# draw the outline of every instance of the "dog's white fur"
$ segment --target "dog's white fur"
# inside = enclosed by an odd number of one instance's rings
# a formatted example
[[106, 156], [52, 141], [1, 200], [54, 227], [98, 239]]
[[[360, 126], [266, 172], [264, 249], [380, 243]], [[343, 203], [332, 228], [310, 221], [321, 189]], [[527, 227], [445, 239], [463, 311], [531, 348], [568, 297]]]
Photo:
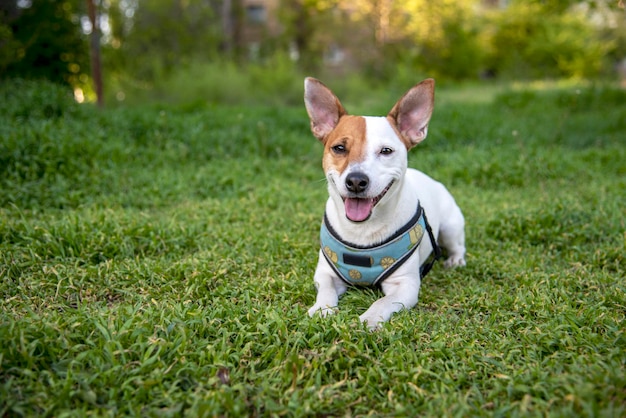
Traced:
[[[447, 250], [446, 268], [465, 265], [464, 218], [453, 197], [443, 185], [421, 172], [407, 167], [407, 151], [426, 137], [434, 99], [434, 80], [426, 80], [412, 88], [396, 104], [387, 117], [362, 117], [365, 121], [341, 119], [360, 117], [348, 116], [336, 96], [318, 80], [307, 78], [305, 82], [305, 105], [310, 118], [312, 133], [325, 144], [324, 167], [328, 185], [329, 198], [326, 204], [326, 215], [331, 226], [343, 240], [361, 246], [370, 246], [381, 242], [392, 235], [412, 218], [419, 201], [424, 209], [438, 243]], [[359, 317], [371, 329], [379, 328], [394, 313], [402, 309], [410, 309], [417, 303], [420, 286], [420, 266], [434, 250], [426, 233], [417, 251], [381, 284], [384, 295]], [[315, 304], [307, 312], [312, 316], [319, 312], [323, 316], [333, 313], [337, 306], [339, 298], [349, 287], [332, 269], [320, 250], [314, 281], [318, 292]], [[374, 206], [367, 220], [355, 222], [347, 217], [344, 201], [348, 197], [372, 198], [380, 195], [390, 183], [390, 188]], [[345, 178], [356, 172], [365, 173], [369, 179], [367, 189], [358, 193], [348, 190]], [[333, 143], [345, 145], [343, 154], [333, 149]]]

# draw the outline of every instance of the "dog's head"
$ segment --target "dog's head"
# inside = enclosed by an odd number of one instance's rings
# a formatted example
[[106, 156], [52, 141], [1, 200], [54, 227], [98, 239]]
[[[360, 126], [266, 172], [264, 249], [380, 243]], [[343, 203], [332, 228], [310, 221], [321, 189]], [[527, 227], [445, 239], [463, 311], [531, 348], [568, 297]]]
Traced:
[[344, 206], [347, 218], [354, 222], [363, 222], [371, 217], [377, 205], [382, 204], [394, 194], [407, 167], [407, 151], [425, 139], [434, 103], [434, 80], [428, 79], [421, 82], [408, 91], [394, 106], [386, 117], [369, 117], [348, 115], [338, 98], [321, 82], [313, 78], [306, 78], [304, 100], [311, 124], [312, 134], [324, 144], [323, 166], [329, 185], [331, 196]]

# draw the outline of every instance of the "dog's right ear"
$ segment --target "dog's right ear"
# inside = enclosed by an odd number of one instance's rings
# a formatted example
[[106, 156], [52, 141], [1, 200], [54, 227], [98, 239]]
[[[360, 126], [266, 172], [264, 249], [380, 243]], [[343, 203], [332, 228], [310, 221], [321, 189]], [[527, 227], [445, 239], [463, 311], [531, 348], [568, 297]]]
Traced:
[[310, 119], [311, 126], [311, 130], [314, 136], [321, 141], [335, 128], [340, 118], [347, 113], [337, 97], [332, 92], [332, 91], [321, 82], [315, 78], [307, 77], [304, 82], [304, 100], [306, 109]]
[[428, 129], [428, 124], [433, 111], [435, 81], [432, 79], [426, 79], [409, 90], [394, 106], [388, 115], [396, 126], [408, 148], [415, 146], [426, 138]]

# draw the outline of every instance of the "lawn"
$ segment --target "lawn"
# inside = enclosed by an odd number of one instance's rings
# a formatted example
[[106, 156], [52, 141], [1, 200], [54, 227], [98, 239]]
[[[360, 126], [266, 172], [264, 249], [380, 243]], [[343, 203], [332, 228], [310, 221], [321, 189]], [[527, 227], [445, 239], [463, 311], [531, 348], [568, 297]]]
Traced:
[[[423, 283], [417, 307], [394, 316], [379, 332], [368, 332], [357, 318], [381, 294], [375, 290], [350, 290], [342, 299], [338, 315], [324, 319], [306, 316], [315, 296], [312, 279], [317, 257], [318, 233], [326, 192], [320, 160], [322, 146], [311, 136], [304, 107], [188, 105], [154, 105], [100, 111], [73, 103], [59, 88], [45, 84], [17, 81], [0, 89], [0, 416], [607, 416], [626, 416], [626, 92], [605, 86], [500, 89], [487, 100], [478, 98], [481, 91], [441, 91], [426, 141], [411, 152], [409, 164], [446, 183], [464, 212], [467, 223], [467, 267], [448, 271], [437, 265]], [[396, 98], [382, 94], [380, 98], [348, 98], [343, 104], [359, 113], [380, 114], [389, 110]]]

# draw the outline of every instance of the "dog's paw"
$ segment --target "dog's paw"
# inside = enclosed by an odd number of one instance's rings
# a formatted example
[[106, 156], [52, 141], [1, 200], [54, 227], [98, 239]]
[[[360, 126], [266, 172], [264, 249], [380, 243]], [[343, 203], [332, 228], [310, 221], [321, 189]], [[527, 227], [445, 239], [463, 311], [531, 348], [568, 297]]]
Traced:
[[325, 316], [331, 315], [335, 313], [335, 308], [327, 306], [321, 306], [317, 304], [313, 305], [308, 311], [308, 315], [311, 317], [319, 313], [322, 317], [327, 317]]
[[457, 257], [459, 256], [451, 256], [445, 260], [444, 263], [444, 267], [446, 268], [450, 268], [461, 267], [466, 265], [466, 263], [463, 256]]
[[359, 317], [360, 322], [365, 324], [370, 331], [375, 331], [381, 329], [381, 328], [385, 321], [378, 315], [374, 316], [366, 312]]

